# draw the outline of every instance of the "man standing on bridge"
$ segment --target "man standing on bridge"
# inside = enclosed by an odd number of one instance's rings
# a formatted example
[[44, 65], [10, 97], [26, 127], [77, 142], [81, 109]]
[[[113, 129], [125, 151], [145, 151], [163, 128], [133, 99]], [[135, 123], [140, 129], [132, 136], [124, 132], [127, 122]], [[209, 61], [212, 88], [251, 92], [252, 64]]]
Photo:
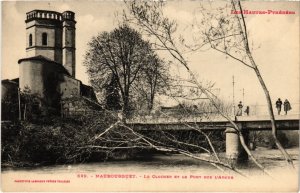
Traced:
[[282, 104], [282, 102], [280, 98], [278, 98], [278, 100], [276, 102], [276, 107], [278, 111], [278, 115], [280, 115]]
[[238, 105], [238, 110], [236, 114], [236, 116], [242, 116], [242, 107], [243, 109], [242, 101], [240, 101]]
[[246, 116], [249, 116], [250, 110], [249, 106], [246, 106], [246, 108], [244, 112], [248, 115]]
[[285, 115], [287, 115], [287, 111], [291, 110], [292, 109], [290, 104], [288, 100], [286, 98], [283, 105], [284, 107]]

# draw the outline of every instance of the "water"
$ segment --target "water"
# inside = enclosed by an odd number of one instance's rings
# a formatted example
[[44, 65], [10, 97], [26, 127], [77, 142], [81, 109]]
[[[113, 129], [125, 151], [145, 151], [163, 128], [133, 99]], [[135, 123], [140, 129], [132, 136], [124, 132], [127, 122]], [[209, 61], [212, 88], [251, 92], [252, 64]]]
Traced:
[[[35, 190], [40, 191], [44, 190], [59, 191], [65, 190], [72, 191], [127, 191], [132, 190], [139, 191], [143, 190], [154, 191], [168, 191], [172, 190], [183, 191], [201, 191], [216, 190], [223, 191], [230, 190], [241, 191], [245, 188], [262, 191], [273, 190], [280, 190], [284, 191], [297, 188], [297, 182], [298, 176], [296, 172], [291, 172], [287, 169], [286, 164], [278, 150], [269, 150], [261, 148], [253, 152], [259, 161], [263, 164], [273, 177], [271, 178], [264, 174], [250, 161], [248, 165], [239, 166], [239, 169], [249, 177], [245, 178], [234, 172], [228, 170], [223, 172], [210, 164], [206, 163], [180, 155], [155, 155], [149, 160], [115, 161], [66, 165], [47, 166], [28, 169], [5, 169], [2, 173], [2, 183], [4, 188], [11, 184], [15, 191], [28, 191]], [[67, 183], [61, 183], [47, 184], [19, 183], [13, 182], [16, 180], [50, 180], [65, 180]], [[135, 178], [116, 178], [110, 179], [100, 178], [106, 175], [112, 174], [123, 175], [133, 175]], [[296, 166], [296, 170], [298, 170], [298, 148], [294, 148], [287, 151], [292, 155]], [[160, 177], [166, 177], [171, 175], [171, 179]], [[217, 179], [221, 177], [225, 179]], [[177, 180], [175, 176], [179, 177]], [[266, 184], [261, 182], [268, 182]]]

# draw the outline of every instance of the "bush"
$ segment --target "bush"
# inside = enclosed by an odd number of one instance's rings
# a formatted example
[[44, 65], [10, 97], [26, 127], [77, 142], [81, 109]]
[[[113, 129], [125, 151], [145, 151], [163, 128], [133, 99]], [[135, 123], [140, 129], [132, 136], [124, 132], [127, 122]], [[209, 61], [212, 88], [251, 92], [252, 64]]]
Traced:
[[2, 162], [14, 166], [20, 166], [37, 164], [46, 164], [76, 162], [89, 161], [91, 155], [95, 156], [97, 153], [97, 159], [106, 158], [107, 156], [100, 152], [93, 152], [89, 149], [84, 147], [91, 144], [90, 141], [96, 134], [104, 130], [107, 126], [115, 121], [114, 117], [106, 115], [104, 116], [99, 114], [92, 117], [86, 117], [82, 116], [81, 119], [63, 119], [56, 117], [49, 118], [44, 120], [40, 120], [33, 123], [27, 122], [7, 122], [6, 124], [2, 124], [2, 138], [1, 143], [2, 147], [1, 152], [2, 158]]
[[[270, 131], [263, 131], [265, 132], [260, 132], [260, 133], [256, 140], [258, 145], [261, 146], [271, 148], [273, 149], [278, 147], [276, 145], [274, 139]], [[278, 131], [277, 136], [278, 139], [284, 148], [286, 148], [290, 146], [289, 144], [289, 140], [286, 135], [283, 131]]]

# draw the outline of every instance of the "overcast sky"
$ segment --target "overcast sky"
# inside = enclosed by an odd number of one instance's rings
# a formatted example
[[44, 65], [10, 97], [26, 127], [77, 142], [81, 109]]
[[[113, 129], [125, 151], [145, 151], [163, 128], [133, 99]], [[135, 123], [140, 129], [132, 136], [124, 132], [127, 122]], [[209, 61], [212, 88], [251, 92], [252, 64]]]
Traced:
[[[266, 2], [268, 3], [257, 2], [251, 3], [247, 2], [243, 3], [244, 9], [253, 10], [284, 10], [295, 11], [296, 15], [247, 15], [246, 20], [250, 35], [250, 41], [261, 48], [254, 50], [253, 55], [260, 69], [272, 97], [273, 104], [278, 97], [283, 99], [288, 98], [293, 103], [299, 103], [299, 2], [288, 2], [284, 3], [276, 2]], [[13, 78], [18, 77], [18, 59], [26, 57], [25, 46], [25, 20], [26, 12], [36, 9], [54, 10], [60, 12], [67, 10], [75, 11], [76, 25], [76, 78], [87, 84], [88, 80], [83, 64], [83, 56], [87, 48], [87, 43], [92, 37], [103, 31], [109, 31], [117, 27], [118, 23], [115, 15], [125, 7], [121, 1], [73, 1], [37, 2], [33, 1], [31, 2], [2, 2], [2, 79]], [[232, 76], [235, 76], [236, 85], [235, 89], [236, 101], [242, 100], [242, 90], [244, 87], [245, 93], [245, 104], [265, 104], [263, 92], [253, 71], [230, 59], [226, 59], [223, 55], [212, 50], [209, 51], [191, 54], [188, 57], [191, 67], [199, 76], [201, 80], [208, 80], [216, 83], [216, 88], [220, 88], [220, 93], [222, 97], [230, 101], [232, 100]], [[192, 10], [199, 5], [199, 1], [171, 1], [166, 3], [166, 13], [169, 17], [178, 21], [179, 29], [183, 29], [187, 25], [192, 22]]]

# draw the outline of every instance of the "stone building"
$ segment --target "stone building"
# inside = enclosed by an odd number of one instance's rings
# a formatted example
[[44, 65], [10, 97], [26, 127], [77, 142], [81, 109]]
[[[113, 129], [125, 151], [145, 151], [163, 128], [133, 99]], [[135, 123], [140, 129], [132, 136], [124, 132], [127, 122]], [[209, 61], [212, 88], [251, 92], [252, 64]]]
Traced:
[[97, 103], [96, 97], [93, 89], [89, 86], [85, 85], [79, 80], [75, 78], [76, 63], [75, 28], [76, 23], [74, 11], [66, 11], [62, 13], [53, 11], [41, 10], [34, 10], [26, 13], [26, 58], [19, 59], [19, 78], [11, 80], [2, 80], [2, 99], [12, 93], [17, 91], [16, 87], [19, 87], [20, 91], [29, 90], [31, 94], [37, 95], [44, 101], [46, 101], [45, 106], [59, 108], [61, 110], [69, 112], [71, 107], [73, 111], [76, 105], [64, 102], [62, 101], [70, 101], [69, 98], [84, 98], [93, 101]]

